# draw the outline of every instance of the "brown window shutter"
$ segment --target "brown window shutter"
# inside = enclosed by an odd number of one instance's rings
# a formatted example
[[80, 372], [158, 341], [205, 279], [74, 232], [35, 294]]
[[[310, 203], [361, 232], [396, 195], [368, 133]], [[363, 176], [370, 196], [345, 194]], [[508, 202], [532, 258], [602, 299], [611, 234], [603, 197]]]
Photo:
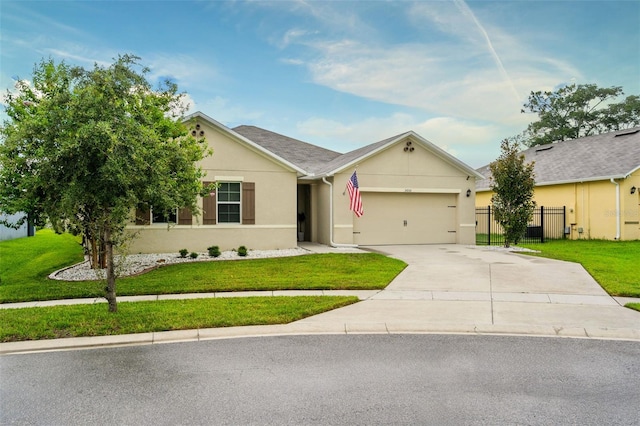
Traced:
[[178, 225], [191, 225], [192, 223], [192, 214], [191, 209], [187, 208], [180, 208], [178, 212]]
[[[214, 193], [203, 196], [203, 224], [206, 225], [216, 224], [216, 196], [214, 191]], [[206, 186], [211, 184], [214, 182], [202, 182]]]
[[255, 182], [242, 182], [242, 224], [255, 224]]
[[148, 225], [150, 224], [151, 216], [151, 212], [149, 208], [137, 208], [136, 210], [135, 223], [137, 225]]

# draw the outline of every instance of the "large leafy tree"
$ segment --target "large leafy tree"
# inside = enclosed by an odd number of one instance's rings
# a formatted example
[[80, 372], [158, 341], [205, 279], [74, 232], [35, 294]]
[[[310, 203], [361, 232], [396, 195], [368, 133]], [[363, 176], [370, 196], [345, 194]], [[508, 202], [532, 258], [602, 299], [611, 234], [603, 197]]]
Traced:
[[539, 119], [531, 123], [521, 136], [525, 145], [530, 147], [545, 144], [623, 129], [640, 125], [640, 97], [635, 95], [629, 96], [616, 103], [615, 100], [624, 94], [621, 87], [601, 88], [594, 84], [572, 84], [560, 88], [553, 92], [547, 91], [531, 92], [522, 112], [536, 113]]
[[518, 152], [518, 144], [511, 140], [505, 139], [501, 144], [501, 153], [498, 159], [489, 165], [491, 173], [491, 188], [493, 192], [492, 201], [496, 221], [501, 225], [503, 231], [505, 248], [518, 243], [525, 233], [527, 225], [532, 217], [535, 204], [533, 197], [535, 184], [534, 175], [534, 163], [525, 164], [525, 157]]
[[187, 207], [197, 211], [196, 198], [202, 189], [202, 172], [196, 163], [208, 154], [205, 141], [192, 138], [180, 118], [183, 112], [177, 86], [168, 80], [154, 88], [146, 77], [149, 70], [139, 65], [134, 55], [119, 56], [108, 68], [96, 64], [91, 70], [45, 60], [35, 66], [31, 85], [23, 80], [17, 84], [17, 91], [6, 95], [6, 111], [9, 118], [0, 128], [0, 203], [5, 213], [26, 212], [31, 220], [40, 225], [50, 221], [57, 230], [71, 227], [83, 233], [86, 241], [92, 241], [94, 256], [105, 259], [107, 280], [106, 293], [110, 311], [117, 312], [114, 249], [123, 242], [126, 226], [136, 208], [153, 207], [154, 211], [167, 212], [178, 207]]

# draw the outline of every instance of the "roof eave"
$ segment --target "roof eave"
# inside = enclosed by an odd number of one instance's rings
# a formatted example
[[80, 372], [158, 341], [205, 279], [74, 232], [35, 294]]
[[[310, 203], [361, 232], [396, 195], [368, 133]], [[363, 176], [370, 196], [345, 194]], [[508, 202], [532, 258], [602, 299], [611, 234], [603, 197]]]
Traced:
[[462, 170], [470, 176], [472, 176], [478, 179], [484, 179], [484, 176], [477, 172], [472, 168], [432, 143], [413, 131], [409, 131], [395, 137], [385, 144], [359, 157], [337, 168], [317, 176], [318, 178], [325, 177], [329, 177], [355, 166], [360, 162], [365, 160], [373, 156], [404, 139], [411, 136], [418, 140], [422, 145], [436, 154], [440, 158], [450, 163], [456, 167]]
[[297, 173], [299, 177], [309, 175], [309, 172], [290, 162], [259, 145], [229, 128], [203, 113], [198, 111], [183, 118], [183, 123], [194, 118], [201, 118], [222, 131], [250, 146], [254, 150], [259, 152], [286, 167]]
[[[633, 173], [640, 168], [640, 165], [639, 167], [626, 174], [620, 175], [614, 175], [591, 177], [587, 178], [553, 181], [538, 183], [535, 184], [535, 187], [544, 186], [548, 186], [568, 184], [580, 183], [600, 181], [609, 181], [612, 179], [626, 179]], [[491, 187], [488, 188], [476, 189], [476, 192], [486, 192], [491, 191]]]
[[323, 177], [329, 177], [341, 172], [354, 166], [357, 166], [359, 162], [363, 161], [369, 158], [386, 149], [390, 146], [396, 143], [400, 139], [406, 136], [408, 133], [403, 134], [383, 145], [361, 156], [356, 158], [353, 160], [330, 171], [323, 173]]

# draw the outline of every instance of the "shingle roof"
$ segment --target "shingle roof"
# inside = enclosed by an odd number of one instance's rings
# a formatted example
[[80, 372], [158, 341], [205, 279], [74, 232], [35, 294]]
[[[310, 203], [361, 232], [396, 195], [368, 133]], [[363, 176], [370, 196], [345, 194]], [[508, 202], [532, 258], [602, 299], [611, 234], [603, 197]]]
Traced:
[[292, 138], [273, 132], [253, 126], [242, 125], [232, 129], [232, 130], [280, 157], [301, 168], [311, 173], [343, 154], [336, 152]]
[[473, 175], [478, 176], [474, 170], [423, 138], [411, 131], [396, 135], [343, 154], [314, 145], [254, 126], [241, 125], [231, 130], [288, 162], [306, 171], [309, 176], [319, 177], [334, 174], [349, 165], [357, 163], [360, 159], [364, 159], [388, 145], [407, 137], [411, 136], [416, 140], [421, 142], [435, 154]]
[[421, 144], [435, 155], [457, 167], [475, 178], [482, 177], [476, 171], [412, 131], [403, 133], [360, 148], [344, 154], [314, 145], [270, 131], [253, 126], [243, 125], [230, 129], [215, 120], [200, 112], [196, 112], [184, 118], [185, 122], [198, 117], [205, 120], [218, 129], [268, 155], [283, 165], [296, 171], [299, 177], [318, 178], [340, 172], [344, 168], [355, 164], [384, 149], [388, 146], [401, 142], [408, 137]]
[[[534, 168], [536, 185], [543, 185], [600, 180], [615, 178], [624, 178], [640, 168], [640, 127], [629, 129], [533, 147], [521, 152], [525, 157], [525, 162], [534, 162]], [[476, 182], [476, 191], [488, 190], [490, 186], [490, 173], [489, 166], [487, 165], [476, 170], [486, 178]]]

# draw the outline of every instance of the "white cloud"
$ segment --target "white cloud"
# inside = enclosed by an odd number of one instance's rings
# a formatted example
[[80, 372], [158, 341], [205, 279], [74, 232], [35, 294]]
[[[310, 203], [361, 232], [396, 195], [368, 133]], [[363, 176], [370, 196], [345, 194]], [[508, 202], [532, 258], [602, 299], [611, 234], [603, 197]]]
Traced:
[[534, 47], [488, 23], [482, 23], [462, 0], [454, 4], [442, 2], [417, 3], [407, 11], [408, 20], [417, 28], [426, 28], [425, 32], [437, 30], [448, 36], [431, 37], [426, 33], [411, 43], [384, 44], [370, 41], [357, 35], [330, 40], [318, 37], [297, 41], [312, 52], [305, 58], [289, 58], [287, 63], [306, 67], [315, 83], [363, 98], [420, 109], [430, 113], [470, 121], [483, 120], [506, 126], [526, 126], [531, 118], [520, 115], [520, 110], [530, 91], [554, 87], [559, 83], [581, 75], [578, 70], [565, 61], [537, 51]]
[[[359, 121], [349, 123], [340, 121], [316, 117], [303, 121], [297, 124], [296, 130], [300, 139], [312, 141], [317, 144], [341, 152], [347, 152], [401, 133], [412, 130], [431, 142], [474, 167], [478, 167], [494, 160], [499, 152], [499, 141], [510, 134], [503, 134], [505, 128], [492, 124], [471, 122], [449, 117], [439, 117], [422, 120], [405, 113], [396, 113], [386, 117], [372, 117]], [[517, 132], [516, 128], [513, 133]]]
[[194, 103], [189, 111], [190, 112], [200, 111], [229, 127], [234, 127], [241, 124], [247, 124], [253, 121], [259, 120], [264, 114], [262, 111], [250, 110], [231, 102], [228, 99], [218, 96]]
[[286, 31], [282, 38], [275, 43], [278, 47], [282, 48], [286, 48], [288, 46], [293, 43], [298, 42], [308, 36], [312, 35], [316, 35], [319, 33], [316, 31], [311, 31], [303, 29], [298, 28], [294, 28]]
[[177, 81], [179, 86], [188, 86], [194, 82], [199, 82], [203, 84], [207, 84], [220, 77], [215, 67], [210, 64], [209, 59], [205, 60], [184, 54], [152, 54], [146, 58], [142, 58], [142, 62], [150, 68], [150, 73], [149, 78], [153, 80], [169, 77]]
[[97, 52], [91, 52], [79, 46], [73, 46], [72, 48], [66, 50], [55, 48], [45, 48], [44, 50], [50, 55], [65, 60], [69, 60], [73, 63], [82, 63], [88, 66], [92, 66], [96, 63], [101, 66], [106, 67], [110, 65], [112, 61], [99, 58], [104, 58], [104, 51], [97, 55]]

